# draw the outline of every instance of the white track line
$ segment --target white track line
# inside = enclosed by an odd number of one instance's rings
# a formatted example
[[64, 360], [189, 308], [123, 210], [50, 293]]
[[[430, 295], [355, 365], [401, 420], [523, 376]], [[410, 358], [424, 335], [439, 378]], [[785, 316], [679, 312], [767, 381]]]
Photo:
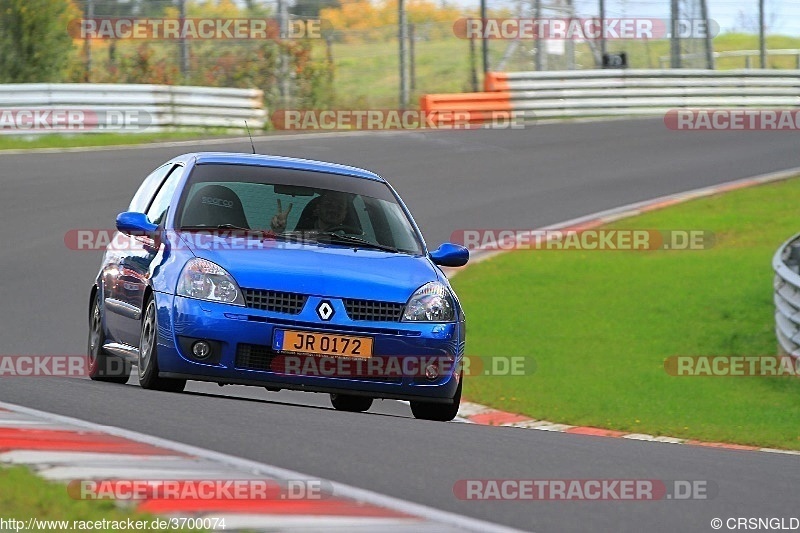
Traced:
[[[177, 147], [193, 147], [213, 145], [236, 144], [241, 144], [245, 153], [251, 153], [250, 137], [224, 137], [219, 138], [171, 141], [122, 145], [90, 146], [55, 148], [36, 148], [0, 150], [0, 155], [51, 154], [59, 154], [63, 153], [126, 150], [135, 150]], [[388, 135], [402, 133], [397, 131], [384, 131], [380, 132], [359, 130], [351, 132], [306, 133], [288, 134], [262, 135], [253, 137], [253, 142], [298, 140], [311, 138], [312, 139], [327, 137], [352, 137], [379, 134]]]

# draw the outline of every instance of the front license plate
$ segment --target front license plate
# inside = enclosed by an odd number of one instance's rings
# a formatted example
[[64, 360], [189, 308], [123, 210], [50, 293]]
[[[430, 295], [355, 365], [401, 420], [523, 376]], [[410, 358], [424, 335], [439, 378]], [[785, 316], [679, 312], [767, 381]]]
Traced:
[[273, 342], [273, 349], [277, 351], [307, 354], [368, 358], [372, 356], [373, 350], [373, 339], [369, 337], [351, 336], [321, 333], [286, 330], [276, 330]]

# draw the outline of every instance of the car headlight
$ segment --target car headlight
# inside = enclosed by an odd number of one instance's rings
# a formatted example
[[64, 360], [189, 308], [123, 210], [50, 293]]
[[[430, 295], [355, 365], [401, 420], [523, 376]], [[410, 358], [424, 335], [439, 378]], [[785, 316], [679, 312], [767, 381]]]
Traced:
[[177, 291], [177, 295], [197, 299], [241, 306], [245, 305], [242, 292], [235, 281], [227, 271], [215, 263], [204, 259], [194, 258], [187, 262], [180, 276]]
[[455, 307], [453, 298], [448, 288], [440, 282], [429, 282], [416, 290], [407, 303], [403, 315], [402, 321], [453, 322], [455, 314]]

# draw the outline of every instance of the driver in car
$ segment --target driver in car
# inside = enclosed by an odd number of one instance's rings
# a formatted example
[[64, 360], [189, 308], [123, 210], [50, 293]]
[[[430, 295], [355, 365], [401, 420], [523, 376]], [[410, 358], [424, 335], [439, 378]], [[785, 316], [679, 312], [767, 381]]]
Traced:
[[[321, 195], [318, 199], [311, 201], [317, 203], [313, 207], [314, 223], [313, 227], [305, 228], [298, 227], [294, 230], [306, 230], [329, 231], [330, 229], [342, 226], [347, 216], [348, 196], [344, 193], [333, 191], [327, 191]], [[283, 212], [280, 198], [277, 201], [278, 212], [272, 217], [270, 225], [274, 232], [280, 232], [285, 231], [287, 218], [293, 206], [290, 202], [287, 210]]]

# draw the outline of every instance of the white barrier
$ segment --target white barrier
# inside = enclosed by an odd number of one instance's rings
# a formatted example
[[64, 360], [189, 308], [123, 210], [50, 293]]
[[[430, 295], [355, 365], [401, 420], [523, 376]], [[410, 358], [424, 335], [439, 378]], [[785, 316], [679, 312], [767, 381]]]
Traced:
[[512, 109], [525, 118], [572, 117], [618, 115], [659, 115], [676, 108], [727, 108], [738, 107], [791, 108], [800, 107], [800, 70], [766, 70], [756, 71], [743, 69], [724, 71], [697, 69], [649, 69], [645, 70], [603, 69], [604, 70], [492, 73], [486, 79], [487, 91], [508, 93]]
[[791, 109], [800, 107], [800, 70], [748, 70], [744, 69], [725, 71], [694, 69], [649, 69], [643, 70], [604, 69], [596, 70], [529, 72], [493, 72], [486, 75], [484, 93], [438, 94], [426, 95], [421, 98], [422, 110], [440, 112], [453, 111], [468, 112], [479, 118], [496, 113], [513, 113], [515, 117], [530, 121], [544, 118], [664, 115], [668, 111], [678, 108], [723, 109], [750, 107]]
[[124, 132], [157, 131], [181, 128], [209, 128], [244, 129], [244, 120], [253, 129], [262, 129], [267, 118], [263, 103], [263, 90], [249, 89], [139, 84], [0, 84], [0, 134], [17, 134], [73, 132]]

